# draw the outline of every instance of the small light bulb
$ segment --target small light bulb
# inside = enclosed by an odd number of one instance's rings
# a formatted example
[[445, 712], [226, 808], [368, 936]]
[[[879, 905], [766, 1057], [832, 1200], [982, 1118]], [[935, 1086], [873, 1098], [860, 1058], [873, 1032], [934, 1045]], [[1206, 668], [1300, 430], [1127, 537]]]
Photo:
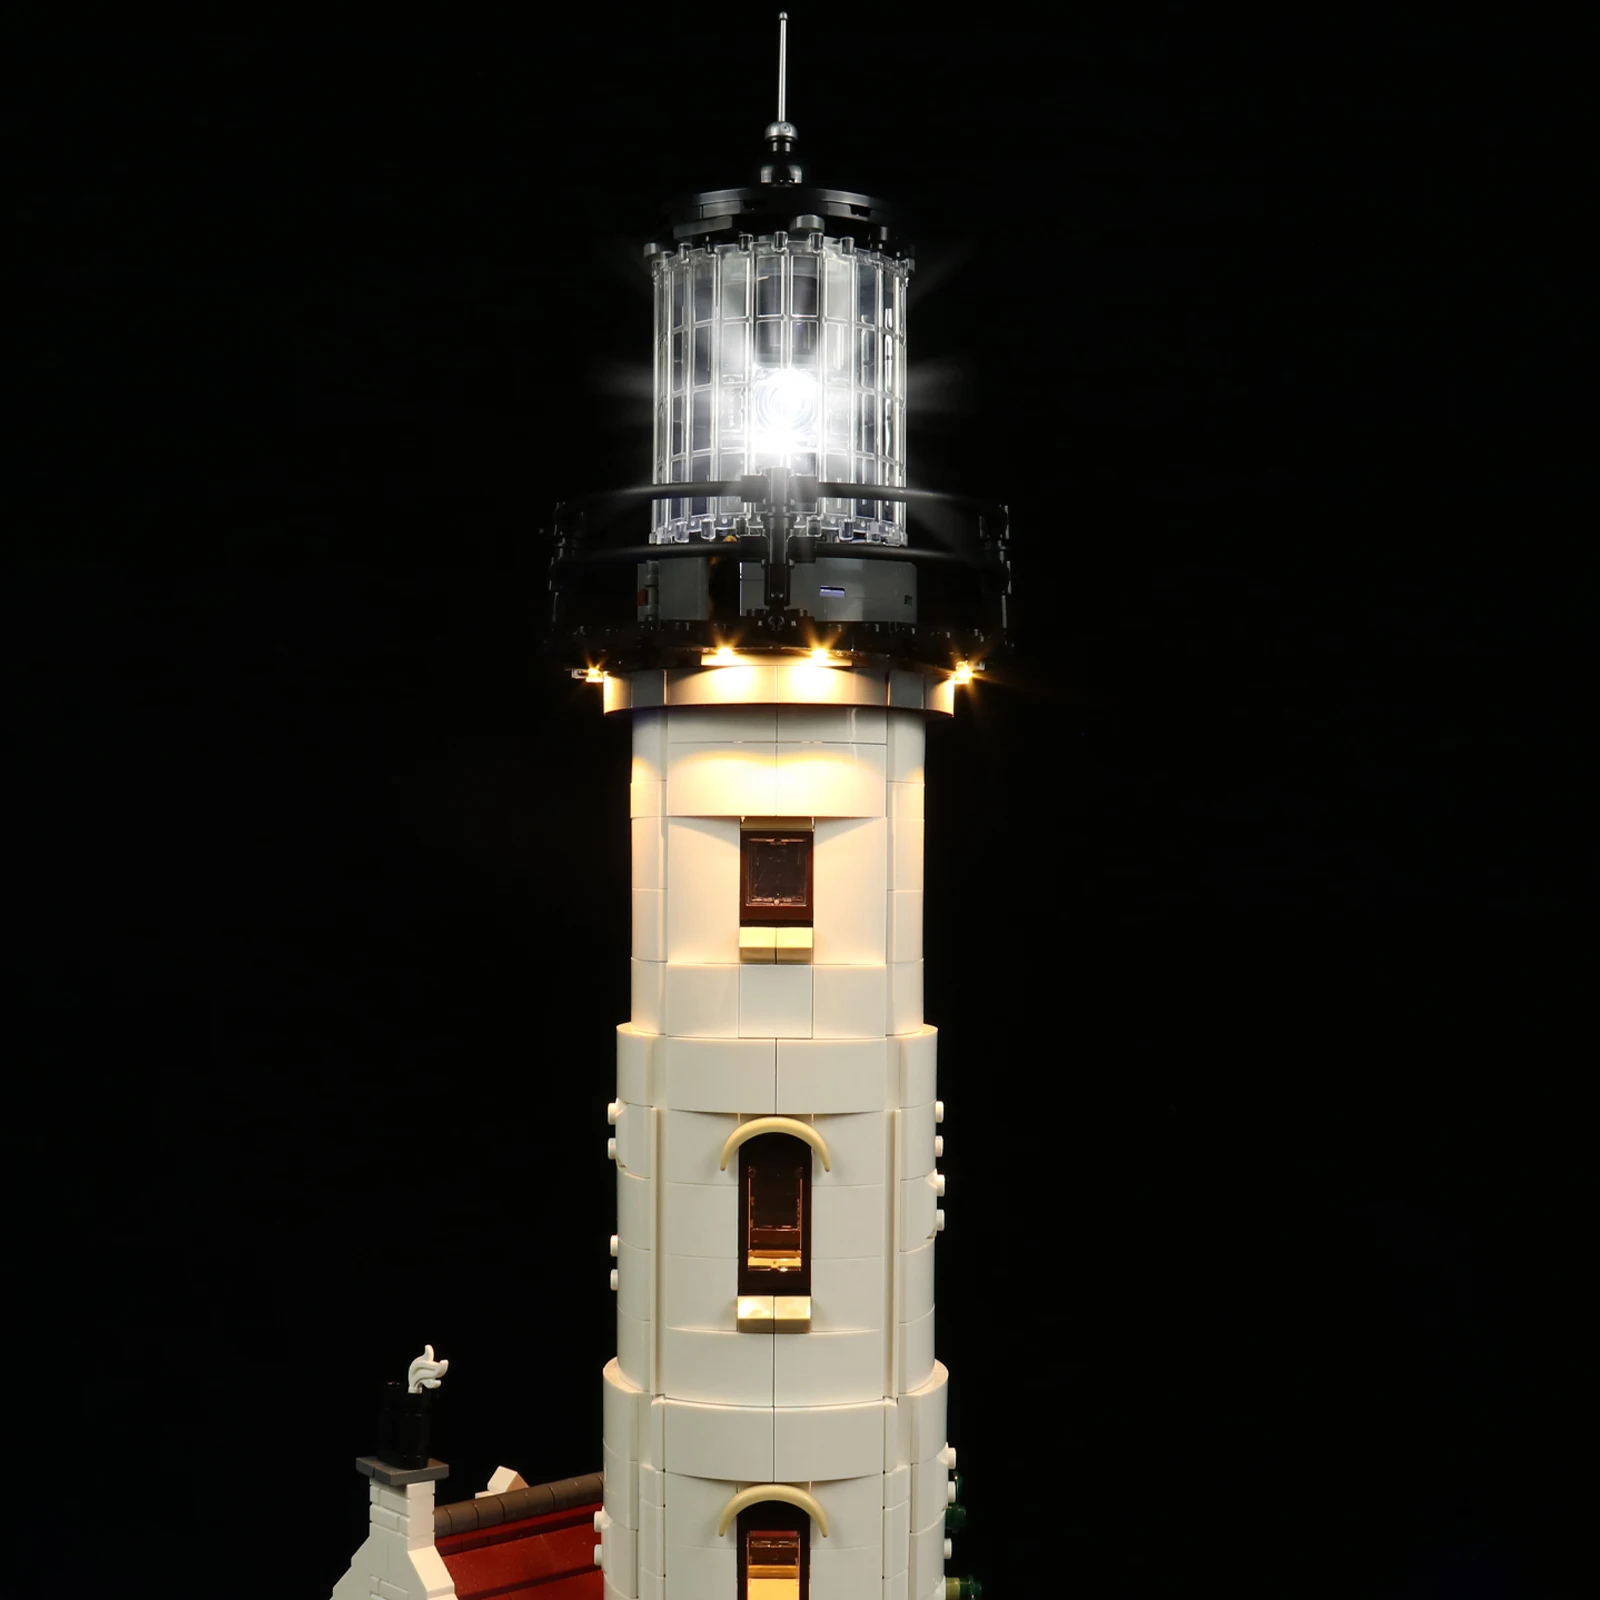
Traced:
[[971, 663], [963, 661], [957, 664], [954, 671], [954, 682], [958, 684], [966, 684], [971, 682], [973, 674]]
[[603, 669], [595, 666], [590, 666], [584, 676], [584, 682], [592, 684], [604, 683], [605, 675]]
[[714, 651], [712, 657], [713, 662], [719, 665], [728, 665], [735, 664], [737, 658], [733, 650], [725, 644]]

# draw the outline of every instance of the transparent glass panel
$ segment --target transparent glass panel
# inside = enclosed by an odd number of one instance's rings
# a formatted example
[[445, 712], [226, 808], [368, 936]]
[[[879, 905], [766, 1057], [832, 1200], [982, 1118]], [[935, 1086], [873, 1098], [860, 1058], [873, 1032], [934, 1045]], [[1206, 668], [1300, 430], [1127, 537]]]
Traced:
[[726, 443], [741, 438], [745, 429], [746, 390], [742, 387], [724, 387], [720, 392], [721, 397], [719, 427], [722, 440]]
[[858, 449], [876, 454], [878, 448], [878, 427], [880, 400], [874, 393], [864, 393], [859, 396], [858, 436], [856, 442]]
[[749, 328], [747, 324], [724, 322], [722, 326], [722, 359], [720, 365], [721, 376], [724, 382], [741, 381], [748, 373]]
[[857, 381], [860, 387], [870, 389], [878, 388], [878, 347], [879, 335], [875, 329], [862, 328], [858, 331], [859, 345], [859, 355]]
[[707, 450], [711, 447], [712, 393], [708, 387], [694, 390], [692, 398], [692, 436], [691, 449], [696, 450]]
[[817, 360], [817, 341], [818, 323], [813, 320], [791, 322], [791, 364], [798, 368], [815, 368]]
[[671, 418], [671, 453], [675, 456], [681, 456], [685, 450], [685, 396], [680, 393], [674, 395], [671, 402], [672, 411]]
[[885, 269], [882, 281], [882, 320], [884, 328], [893, 330], [897, 327], [897, 310], [900, 291], [899, 277], [891, 270]]
[[674, 392], [682, 391], [685, 383], [686, 337], [685, 332], [679, 331], [672, 334], [672, 387]]
[[685, 322], [686, 283], [683, 269], [675, 263], [670, 269], [672, 280], [672, 324], [675, 329], [683, 326]]
[[756, 315], [760, 317], [781, 315], [783, 310], [782, 296], [784, 256], [765, 253], [757, 258], [756, 299]]
[[818, 315], [818, 259], [813, 255], [796, 253], [791, 259], [791, 315], [798, 317], [810, 317]]
[[826, 257], [826, 316], [833, 319], [852, 320], [854, 315], [853, 261], [833, 254]]
[[714, 295], [716, 262], [708, 256], [695, 260], [693, 266], [693, 287], [694, 317], [696, 321], [706, 321], [714, 316]]
[[850, 457], [847, 453], [831, 452], [826, 457], [823, 477], [825, 481], [836, 482], [851, 482]]
[[755, 360], [758, 365], [773, 366], [780, 364], [783, 358], [782, 349], [783, 323], [778, 320], [756, 322], [755, 328]]
[[697, 385], [709, 383], [711, 379], [712, 367], [712, 343], [713, 329], [710, 324], [702, 324], [695, 327], [693, 334], [693, 382]]
[[817, 471], [817, 455], [815, 451], [795, 451], [791, 453], [789, 465], [793, 472], [808, 475], [815, 475]]
[[896, 340], [887, 333], [882, 336], [881, 350], [883, 366], [881, 388], [891, 395], [894, 391]]
[[735, 251], [721, 257], [721, 311], [724, 319], [746, 317], [748, 313], [749, 280], [751, 263], [749, 254], [744, 251]]
[[876, 324], [878, 315], [877, 305], [878, 267], [874, 264], [860, 260], [857, 264], [858, 316], [861, 321]]
[[[847, 448], [852, 444], [853, 420], [853, 398], [848, 390], [828, 391], [826, 398], [826, 419], [825, 440], [830, 445], [838, 444]], [[848, 471], [844, 476], [848, 478]]]
[[833, 384], [841, 383], [849, 385], [852, 374], [852, 328], [846, 323], [826, 323], [825, 328], [825, 367], [828, 383]]
[[[878, 462], [875, 456], [862, 455], [857, 458], [857, 481], [862, 484], [872, 484], [878, 482]], [[857, 500], [856, 504], [858, 516], [870, 518], [878, 518], [880, 503], [875, 500]]]

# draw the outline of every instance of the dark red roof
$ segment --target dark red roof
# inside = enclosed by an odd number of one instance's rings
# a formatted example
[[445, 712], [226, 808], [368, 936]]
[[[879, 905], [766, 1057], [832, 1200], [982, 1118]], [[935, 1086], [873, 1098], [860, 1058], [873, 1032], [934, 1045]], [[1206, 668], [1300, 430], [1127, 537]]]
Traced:
[[435, 1544], [455, 1584], [459, 1600], [603, 1600], [604, 1584], [602, 1570], [594, 1564], [594, 1547], [600, 1540], [593, 1527], [594, 1514], [603, 1504], [599, 1501], [474, 1531], [438, 1536]]

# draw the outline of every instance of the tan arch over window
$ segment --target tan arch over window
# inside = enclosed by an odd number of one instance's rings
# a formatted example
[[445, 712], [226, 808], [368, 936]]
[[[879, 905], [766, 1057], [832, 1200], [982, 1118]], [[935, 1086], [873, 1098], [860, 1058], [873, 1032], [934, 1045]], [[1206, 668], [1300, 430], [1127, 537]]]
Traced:
[[779, 1116], [768, 1116], [754, 1119], [739, 1125], [728, 1138], [721, 1153], [720, 1170], [727, 1170], [731, 1157], [746, 1141], [767, 1133], [784, 1133], [796, 1138], [810, 1146], [820, 1158], [825, 1170], [831, 1171], [831, 1156], [826, 1143], [821, 1134], [810, 1124], [791, 1118]]
[[826, 1538], [828, 1530], [825, 1510], [809, 1492], [791, 1485], [771, 1483], [751, 1487], [739, 1492], [726, 1503], [719, 1518], [718, 1536], [722, 1537], [740, 1512], [750, 1506], [766, 1501], [775, 1501], [792, 1505], [807, 1513], [822, 1535]]

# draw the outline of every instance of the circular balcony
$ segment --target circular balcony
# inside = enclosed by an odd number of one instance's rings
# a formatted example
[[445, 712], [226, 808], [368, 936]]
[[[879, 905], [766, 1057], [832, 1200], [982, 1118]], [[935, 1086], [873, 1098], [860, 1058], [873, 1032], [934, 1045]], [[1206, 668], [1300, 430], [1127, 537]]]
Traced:
[[[742, 506], [727, 528], [674, 544], [643, 542], [638, 512], [660, 500], [683, 496], [685, 485], [666, 483], [580, 496], [557, 505], [551, 563], [549, 651], [566, 666], [618, 672], [693, 664], [708, 650], [781, 651], [828, 649], [836, 658], [946, 669], [1003, 655], [1012, 647], [1011, 578], [1006, 507], [964, 496], [885, 485], [828, 482], [770, 467], [765, 473], [694, 485], [697, 492]], [[864, 495], [895, 504], [910, 514], [905, 544], [840, 537], [823, 525], [818, 504]]]

